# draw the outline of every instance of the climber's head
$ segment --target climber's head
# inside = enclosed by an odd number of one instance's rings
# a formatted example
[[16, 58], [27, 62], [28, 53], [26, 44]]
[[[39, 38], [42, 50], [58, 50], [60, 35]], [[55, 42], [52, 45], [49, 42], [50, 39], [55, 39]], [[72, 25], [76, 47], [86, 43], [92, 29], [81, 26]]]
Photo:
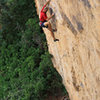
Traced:
[[45, 7], [43, 11], [44, 12], [46, 13], [47, 12], [49, 8], [47, 7]]

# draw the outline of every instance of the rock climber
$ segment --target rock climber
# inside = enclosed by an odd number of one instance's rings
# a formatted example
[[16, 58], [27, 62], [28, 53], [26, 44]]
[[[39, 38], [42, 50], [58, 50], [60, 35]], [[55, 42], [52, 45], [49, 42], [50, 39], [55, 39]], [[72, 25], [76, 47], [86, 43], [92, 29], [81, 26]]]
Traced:
[[[54, 16], [54, 12], [48, 19], [46, 12], [47, 14], [47, 12], [49, 8], [47, 6], [50, 2], [52, 0], [48, 0], [43, 7], [40, 13], [40, 19], [39, 17], [40, 21], [39, 24], [41, 27], [46, 28], [50, 31], [51, 35], [53, 38], [54, 42], [59, 41], [59, 40], [55, 38], [52, 27], [51, 28], [51, 23], [48, 21]], [[56, 29], [55, 30], [56, 32]]]

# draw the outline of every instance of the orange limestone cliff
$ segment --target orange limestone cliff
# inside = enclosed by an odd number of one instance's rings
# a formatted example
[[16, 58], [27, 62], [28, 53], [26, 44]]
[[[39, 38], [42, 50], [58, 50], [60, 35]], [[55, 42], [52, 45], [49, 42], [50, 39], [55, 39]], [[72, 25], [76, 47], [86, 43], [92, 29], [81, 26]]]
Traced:
[[[100, 100], [100, 0], [51, 0], [49, 7], [50, 7], [48, 15], [48, 17], [52, 9], [55, 14], [55, 18], [54, 16], [51, 21], [52, 25], [53, 28], [57, 28], [57, 32], [54, 33], [57, 39], [58, 37], [59, 41], [60, 42], [54, 42], [51, 36], [49, 31], [45, 28], [44, 31], [46, 35], [49, 51], [53, 56], [52, 60], [54, 65], [54, 66], [60, 74], [62, 76], [63, 82], [69, 94], [70, 98], [70, 100]], [[43, 6], [45, 4], [46, 0], [35, 0], [38, 14]]]

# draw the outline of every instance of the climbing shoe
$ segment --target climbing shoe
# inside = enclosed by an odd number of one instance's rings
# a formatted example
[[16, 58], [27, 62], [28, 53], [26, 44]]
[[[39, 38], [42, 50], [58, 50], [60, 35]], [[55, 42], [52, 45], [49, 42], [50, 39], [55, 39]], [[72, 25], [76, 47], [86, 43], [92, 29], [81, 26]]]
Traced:
[[59, 39], [55, 39], [54, 42], [59, 41]]

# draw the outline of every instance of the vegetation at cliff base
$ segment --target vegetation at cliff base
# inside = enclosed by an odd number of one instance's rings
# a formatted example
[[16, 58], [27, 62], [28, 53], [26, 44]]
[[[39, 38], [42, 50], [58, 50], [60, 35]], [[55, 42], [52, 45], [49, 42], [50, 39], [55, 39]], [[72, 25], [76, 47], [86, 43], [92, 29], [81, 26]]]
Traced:
[[46, 42], [45, 36], [42, 30], [39, 26], [38, 24], [39, 20], [36, 11], [34, 0], [0, 0], [0, 24], [2, 27], [2, 29], [0, 29], [0, 100], [45, 100], [45, 98], [49, 95], [55, 95], [55, 96], [59, 95], [59, 93], [65, 94], [67, 92], [66, 91], [62, 84], [62, 80], [60, 76], [57, 72], [53, 67], [51, 60], [51, 56], [48, 52]]

